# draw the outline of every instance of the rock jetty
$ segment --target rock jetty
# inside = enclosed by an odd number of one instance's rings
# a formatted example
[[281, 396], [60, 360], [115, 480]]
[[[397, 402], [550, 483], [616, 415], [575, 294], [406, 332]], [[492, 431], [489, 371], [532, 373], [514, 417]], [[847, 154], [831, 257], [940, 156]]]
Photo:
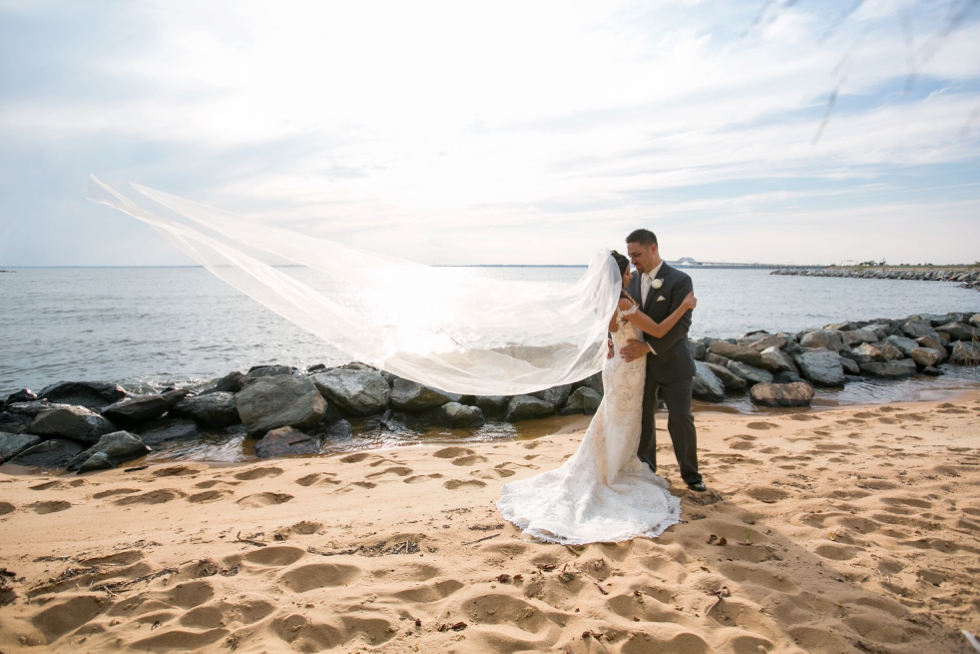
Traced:
[[961, 287], [980, 290], [980, 271], [976, 270], [968, 271], [943, 269], [913, 270], [892, 270], [867, 267], [869, 268], [843, 269], [832, 268], [816, 269], [782, 269], [771, 271], [771, 275], [824, 277], [928, 281], [959, 282]]
[[[244, 373], [235, 371], [200, 389], [167, 388], [155, 393], [132, 394], [116, 384], [101, 382], [59, 382], [36, 393], [25, 388], [0, 401], [0, 464], [66, 469], [81, 474], [115, 467], [141, 457], [162, 443], [244, 435], [257, 440], [254, 453], [261, 458], [320, 453], [325, 442], [347, 439], [359, 428], [394, 432], [419, 431], [432, 427], [469, 430], [482, 428], [488, 421], [514, 422], [563, 415], [596, 413], [603, 396], [601, 375], [522, 396], [478, 396], [447, 393], [356, 362], [333, 368], [319, 365], [303, 370], [290, 366], [258, 366]], [[706, 338], [691, 342], [696, 364], [694, 398], [715, 404], [745, 394], [760, 407], [806, 407], [818, 388], [839, 388], [861, 377], [900, 379], [918, 375], [941, 375], [948, 365], [980, 365], [980, 314], [951, 313], [833, 324], [796, 333], [757, 331], [729, 339]]]

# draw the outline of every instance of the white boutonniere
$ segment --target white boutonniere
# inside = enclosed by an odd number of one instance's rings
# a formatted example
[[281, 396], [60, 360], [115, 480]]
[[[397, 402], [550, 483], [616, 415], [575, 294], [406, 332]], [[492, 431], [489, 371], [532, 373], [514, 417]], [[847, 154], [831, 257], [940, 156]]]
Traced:
[[663, 280], [659, 278], [655, 278], [651, 283], [651, 287], [655, 290], [656, 290], [660, 289], [663, 285]]

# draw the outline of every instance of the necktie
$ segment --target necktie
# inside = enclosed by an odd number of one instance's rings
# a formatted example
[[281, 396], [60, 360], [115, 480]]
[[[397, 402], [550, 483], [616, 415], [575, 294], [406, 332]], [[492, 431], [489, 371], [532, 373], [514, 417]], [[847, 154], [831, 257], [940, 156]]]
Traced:
[[641, 280], [641, 300], [643, 305], [645, 306], [651, 285], [651, 282], [649, 274], [643, 273]]

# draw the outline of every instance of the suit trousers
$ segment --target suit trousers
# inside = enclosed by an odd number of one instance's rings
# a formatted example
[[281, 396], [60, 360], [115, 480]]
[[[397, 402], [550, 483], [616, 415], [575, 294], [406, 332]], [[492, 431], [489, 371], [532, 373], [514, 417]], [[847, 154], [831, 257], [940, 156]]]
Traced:
[[690, 484], [702, 481], [698, 468], [697, 451], [697, 437], [691, 405], [694, 378], [671, 382], [661, 383], [648, 379], [645, 385], [640, 443], [638, 450], [638, 456], [656, 471], [656, 435], [655, 412], [658, 405], [658, 396], [663, 398], [668, 410], [668, 430], [679, 467], [681, 476], [685, 483]]

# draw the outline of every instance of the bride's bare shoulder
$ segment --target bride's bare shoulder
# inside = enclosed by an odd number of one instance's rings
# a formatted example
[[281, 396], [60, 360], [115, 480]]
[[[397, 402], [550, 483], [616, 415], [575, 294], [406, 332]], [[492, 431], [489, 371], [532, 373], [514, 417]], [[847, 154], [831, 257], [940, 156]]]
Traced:
[[618, 307], [620, 311], [624, 311], [628, 310], [636, 304], [631, 300], [627, 298], [620, 298], [619, 302]]

